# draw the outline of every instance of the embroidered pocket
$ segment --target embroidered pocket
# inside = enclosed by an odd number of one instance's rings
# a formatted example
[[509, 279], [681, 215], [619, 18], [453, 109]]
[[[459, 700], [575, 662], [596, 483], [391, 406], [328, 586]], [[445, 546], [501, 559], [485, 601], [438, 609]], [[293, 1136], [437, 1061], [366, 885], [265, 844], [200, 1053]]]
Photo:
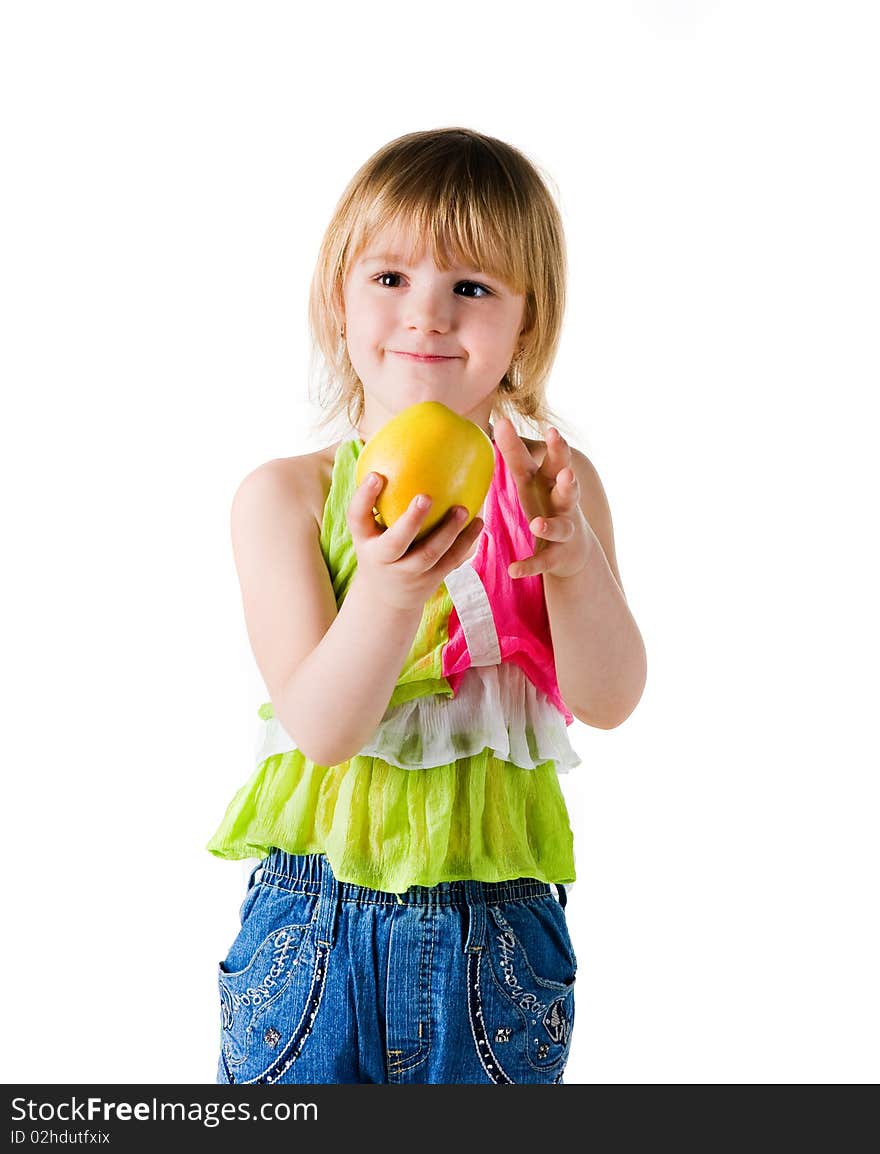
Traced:
[[275, 1082], [299, 1055], [314, 1022], [326, 976], [327, 950], [314, 942], [318, 899], [262, 885], [244, 913], [242, 927], [225, 960], [218, 965], [218, 981], [221, 1009], [221, 1074], [230, 1082]]
[[576, 964], [563, 913], [554, 898], [550, 897], [529, 901], [487, 907], [484, 949], [471, 957], [468, 987], [471, 1022], [481, 1063], [489, 1078], [496, 1083], [558, 1082], [569, 1054], [574, 1016], [574, 987]]

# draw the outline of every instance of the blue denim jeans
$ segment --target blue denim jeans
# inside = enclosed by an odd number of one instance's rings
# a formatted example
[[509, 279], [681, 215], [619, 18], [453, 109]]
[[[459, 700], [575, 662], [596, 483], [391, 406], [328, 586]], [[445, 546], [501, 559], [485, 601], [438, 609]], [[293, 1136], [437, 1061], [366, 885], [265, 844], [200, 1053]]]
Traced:
[[323, 855], [292, 856], [276, 849], [253, 870], [240, 914], [241, 928], [219, 968], [222, 1037], [217, 1079], [218, 1083], [402, 1083], [485, 1084], [560, 1083], [571, 1045], [576, 962], [564, 914], [565, 890], [529, 878], [499, 883], [461, 881], [411, 888], [402, 896], [337, 881]]

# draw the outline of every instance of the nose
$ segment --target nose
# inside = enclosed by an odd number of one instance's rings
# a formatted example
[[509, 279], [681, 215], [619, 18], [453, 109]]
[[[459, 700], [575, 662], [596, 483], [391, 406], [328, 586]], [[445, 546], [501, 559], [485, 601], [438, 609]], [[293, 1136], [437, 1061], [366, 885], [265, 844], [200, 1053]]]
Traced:
[[426, 332], [446, 332], [450, 328], [452, 317], [452, 302], [449, 298], [448, 288], [428, 285], [412, 290], [407, 294], [405, 320], [407, 327], [411, 330]]

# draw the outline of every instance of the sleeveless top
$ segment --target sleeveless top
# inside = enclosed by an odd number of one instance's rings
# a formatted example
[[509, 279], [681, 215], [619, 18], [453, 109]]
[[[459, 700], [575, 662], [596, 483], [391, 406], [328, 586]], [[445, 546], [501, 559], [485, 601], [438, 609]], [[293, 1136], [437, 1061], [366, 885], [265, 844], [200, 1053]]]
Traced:
[[[566, 735], [573, 716], [559, 696], [542, 577], [509, 578], [509, 563], [533, 554], [533, 539], [512, 477], [496, 444], [494, 475], [481, 512], [484, 522], [474, 555], [450, 574], [429, 599], [385, 713], [369, 743], [349, 760], [334, 766], [317, 765], [298, 750], [267, 702], [257, 710], [261, 723], [254, 774], [235, 795], [207, 848], [221, 858], [265, 857], [275, 847], [293, 854], [325, 853], [336, 879], [392, 893], [453, 880], [501, 881], [524, 877], [559, 883], [574, 882], [573, 837], [557, 774], [581, 763]], [[339, 608], [358, 567], [345, 515], [356, 487], [355, 470], [364, 442], [353, 438], [338, 445], [319, 538]]]

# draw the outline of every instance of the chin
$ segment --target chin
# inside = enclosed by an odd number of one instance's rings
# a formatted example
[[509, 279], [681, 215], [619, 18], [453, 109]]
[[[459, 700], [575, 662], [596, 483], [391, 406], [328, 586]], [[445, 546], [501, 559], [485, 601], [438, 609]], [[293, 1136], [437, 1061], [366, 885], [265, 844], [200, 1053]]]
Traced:
[[442, 390], [428, 386], [421, 387], [416, 384], [405, 389], [401, 398], [400, 408], [404, 408], [414, 404], [431, 401], [440, 402], [457, 411], [447, 396], [443, 394]]

